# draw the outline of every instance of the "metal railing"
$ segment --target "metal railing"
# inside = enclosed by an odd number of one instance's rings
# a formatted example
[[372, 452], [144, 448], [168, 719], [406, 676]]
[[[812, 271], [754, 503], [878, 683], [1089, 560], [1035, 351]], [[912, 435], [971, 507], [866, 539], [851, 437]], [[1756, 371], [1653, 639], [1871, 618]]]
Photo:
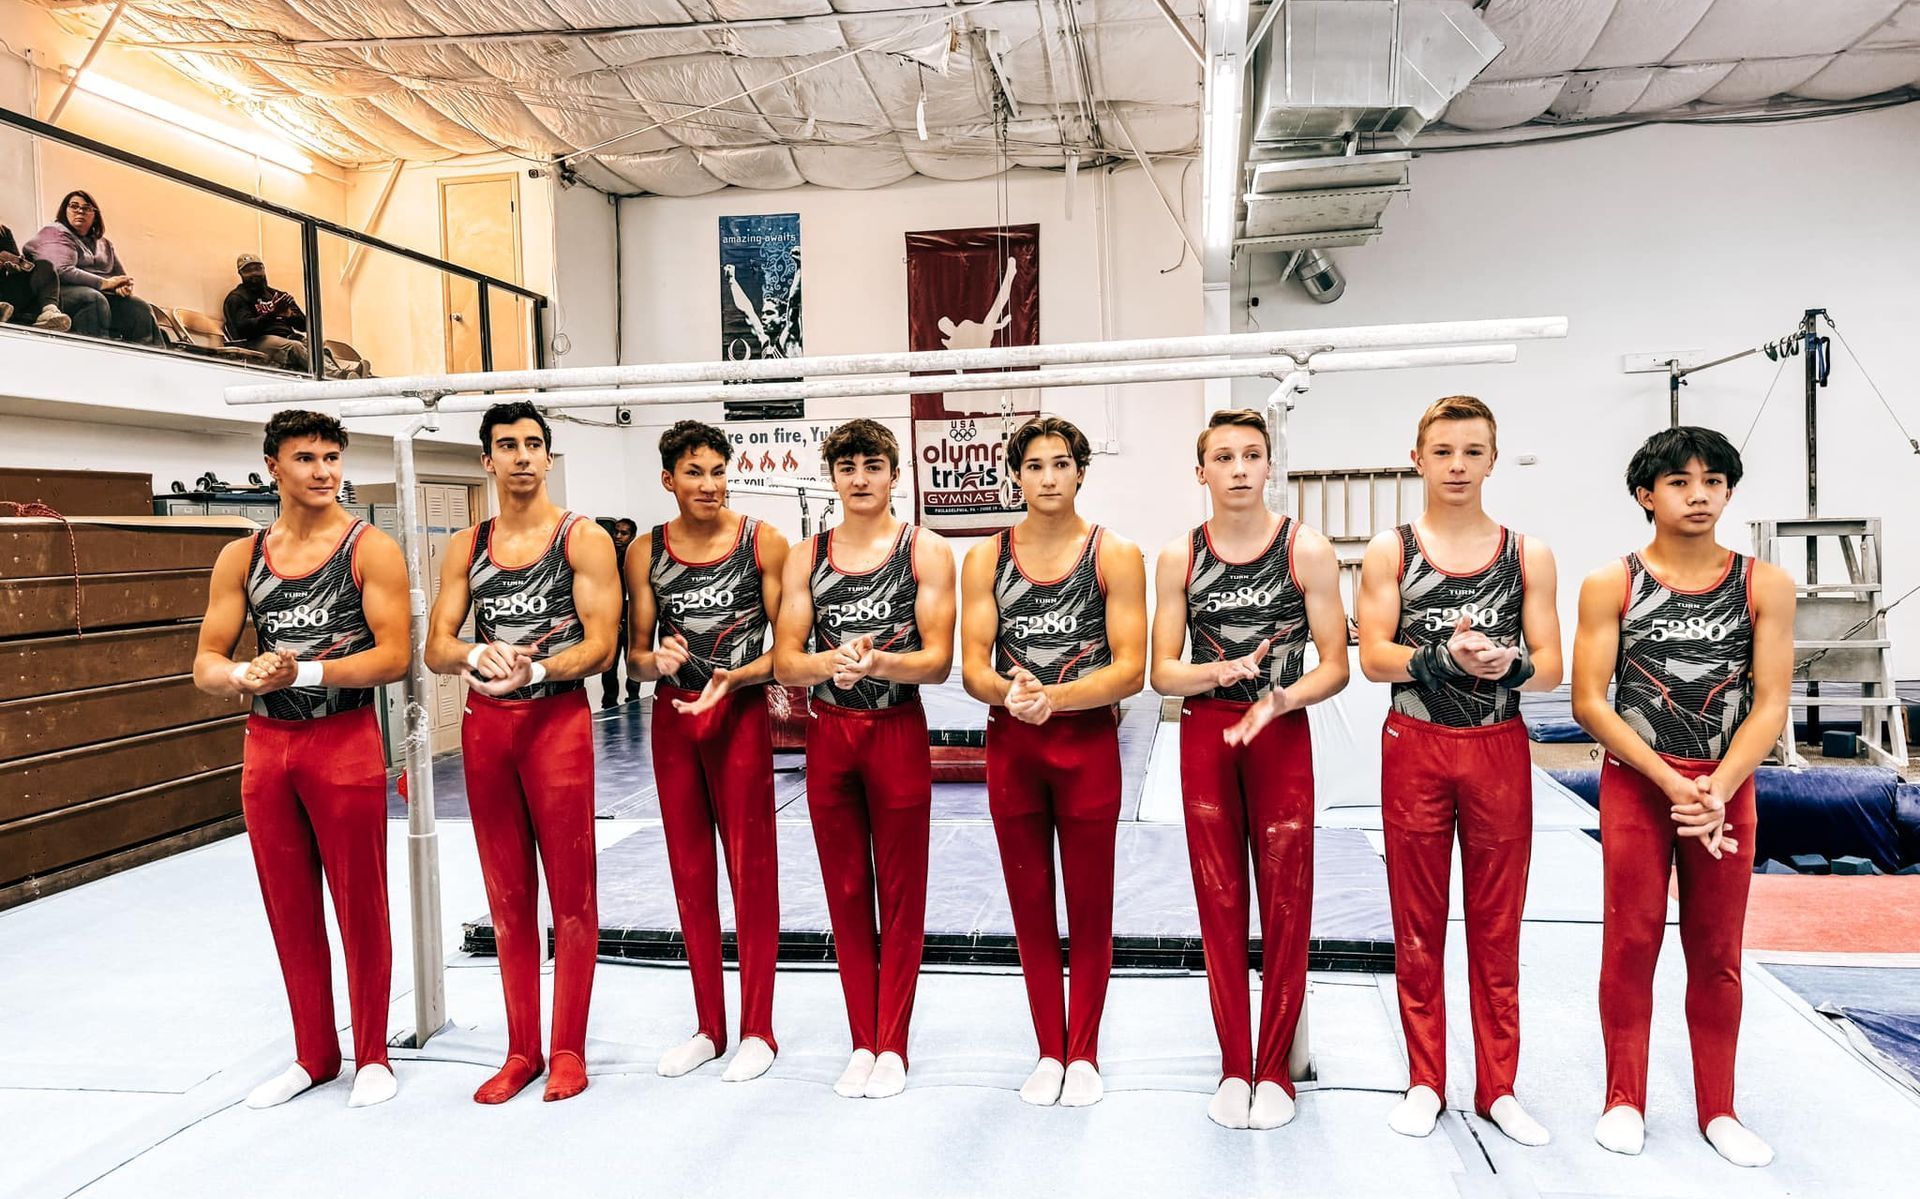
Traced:
[[327, 379], [319, 236], [326, 234], [368, 249], [397, 256], [476, 285], [480, 364], [483, 372], [495, 369], [490, 293], [495, 288], [531, 303], [529, 336], [535, 369], [546, 368], [544, 327], [548, 298], [528, 288], [259, 197], [83, 135], [77, 134], [1, 106], [0, 124], [172, 181], [194, 190], [297, 225], [299, 231], [312, 376], [317, 380]]

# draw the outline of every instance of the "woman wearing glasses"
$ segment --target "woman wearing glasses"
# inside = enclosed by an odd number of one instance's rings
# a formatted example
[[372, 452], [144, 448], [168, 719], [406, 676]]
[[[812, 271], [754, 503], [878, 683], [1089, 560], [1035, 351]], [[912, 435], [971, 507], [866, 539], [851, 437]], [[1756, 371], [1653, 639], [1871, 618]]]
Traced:
[[59, 307], [71, 318], [74, 333], [149, 344], [157, 340], [155, 321], [148, 303], [132, 295], [134, 283], [105, 234], [103, 213], [88, 192], [76, 190], [64, 196], [52, 222], [45, 226], [27, 245], [28, 256], [51, 263], [60, 279]]

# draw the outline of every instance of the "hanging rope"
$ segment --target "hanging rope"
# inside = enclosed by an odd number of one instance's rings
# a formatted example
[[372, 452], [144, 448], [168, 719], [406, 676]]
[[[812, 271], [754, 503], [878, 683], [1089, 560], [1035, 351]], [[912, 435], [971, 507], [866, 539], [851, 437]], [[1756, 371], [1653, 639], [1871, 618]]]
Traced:
[[1914, 438], [1858, 358], [1834, 321], [1828, 316], [1827, 323], [1874, 394], [1895, 424], [1902, 436], [1914, 450], [1915, 453], [1920, 454], [1920, 441]]
[[0, 509], [11, 509], [13, 515], [26, 518], [48, 518], [60, 521], [65, 529], [67, 535], [72, 563], [74, 628], [76, 636], [83, 636], [82, 617], [82, 585], [77, 550], [77, 542], [71, 522], [61, 513], [49, 506], [36, 502], [0, 501]]
[[1747, 445], [1760, 419], [1770, 402], [1779, 381], [1783, 374], [1786, 363], [1782, 358], [1764, 398], [1739, 446], [1740, 452], [1744, 454]]

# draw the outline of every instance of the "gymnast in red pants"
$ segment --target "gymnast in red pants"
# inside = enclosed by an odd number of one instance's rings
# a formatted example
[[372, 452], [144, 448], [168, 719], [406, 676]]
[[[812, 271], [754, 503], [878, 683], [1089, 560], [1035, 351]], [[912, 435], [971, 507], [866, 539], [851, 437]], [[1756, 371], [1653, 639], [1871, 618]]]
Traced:
[[807, 743], [807, 805], [823, 878], [853, 1050], [835, 1089], [842, 1097], [886, 1098], [901, 1094], [907, 1080], [909, 1031], [924, 943], [932, 779], [928, 732], [918, 687], [943, 682], [950, 674], [955, 613], [953, 556], [943, 537], [893, 517], [889, 499], [899, 476], [899, 446], [890, 429], [864, 417], [839, 425], [820, 447], [845, 516], [841, 524], [811, 538], [788, 560], [775, 642], [775, 668], [783, 684], [811, 687]]
[[1456, 829], [1460, 848], [1476, 1082], [1473, 1107], [1519, 1144], [1544, 1145], [1550, 1133], [1527, 1113], [1514, 1095], [1520, 1048], [1519, 949], [1532, 837], [1531, 764], [1527, 732], [1518, 714], [1519, 691], [1555, 688], [1562, 672], [1554, 560], [1545, 544], [1497, 524], [1482, 507], [1482, 488], [1497, 458], [1497, 430], [1492, 412], [1476, 398], [1455, 395], [1433, 403], [1422, 417], [1411, 457], [1425, 487], [1425, 510], [1418, 520], [1376, 536], [1366, 551], [1357, 606], [1361, 666], [1369, 680], [1391, 683], [1391, 708], [1382, 733], [1382, 809], [1399, 1004], [1409, 1060], [1409, 1089], [1388, 1117], [1392, 1130], [1412, 1137], [1430, 1134], [1445, 1104], [1446, 1053], [1444, 951], [1448, 933], [1449, 879]]
[[[240, 786], [247, 831], [292, 1013], [296, 1062], [248, 1095], [249, 1107], [272, 1107], [336, 1076], [341, 1067], [322, 894], [322, 879], [330, 891], [344, 946], [356, 1070], [349, 1106], [369, 1106], [392, 1098], [397, 1089], [385, 1049], [392, 957], [386, 885], [386, 772], [372, 689], [402, 678], [409, 660], [406, 566], [393, 539], [351, 516], [336, 502], [348, 436], [337, 421], [321, 413], [290, 410], [275, 414], [264, 434], [266, 465], [279, 490], [282, 512], [268, 529], [225, 547], [216, 563], [194, 665], [195, 685], [214, 695], [252, 697]], [[246, 662], [231, 659], [247, 619], [255, 625], [259, 653]]]
[[[1211, 1120], [1228, 1128], [1273, 1129], [1290, 1122], [1295, 1112], [1289, 1057], [1305, 999], [1313, 891], [1314, 773], [1306, 707], [1338, 693], [1348, 682], [1347, 630], [1333, 548], [1324, 536], [1268, 509], [1264, 494], [1271, 469], [1271, 439], [1261, 414], [1243, 409], [1216, 412], [1198, 440], [1196, 476], [1212, 498], [1212, 518], [1164, 547], [1157, 560], [1151, 679], [1155, 692], [1181, 697], [1180, 763], [1185, 824], [1214, 1020], [1222, 1054], [1221, 1082], [1207, 1110]], [[1262, 996], [1256, 1053], [1251, 1025], [1248, 977], [1250, 907], [1257, 904], [1262, 932]], [[1303, 669], [1309, 639], [1318, 660], [1311, 671]]]
[[1785, 571], [1720, 546], [1716, 526], [1743, 474], [1739, 452], [1717, 431], [1684, 425], [1655, 434], [1633, 455], [1625, 481], [1654, 528], [1650, 545], [1594, 572], [1583, 584], [1573, 670], [1574, 717], [1607, 751], [1601, 774], [1600, 815], [1604, 869], [1604, 924], [1599, 1003], [1607, 1066], [1607, 1095], [1595, 1138], [1614, 1153], [1637, 1154], [1643, 1148], [1654, 969], [1663, 938], [1670, 879], [1677, 874], [1680, 938], [1687, 975], [1685, 1013], [1691, 1042], [1697, 1124], [1714, 1149], [1733, 1164], [1757, 1168], [1772, 1161], [1772, 1149], [1739, 1121], [1734, 1108], [1735, 1060], [1742, 1006], [1741, 949], [1756, 837], [1753, 772], [1785, 728], [1792, 673], [1794, 586]]
[[[552, 438], [546, 421], [530, 403], [495, 404], [481, 418], [482, 463], [495, 480], [501, 514], [454, 535], [447, 549], [439, 596], [432, 611], [426, 659], [433, 671], [464, 676], [469, 684], [462, 725], [463, 766], [474, 832], [496, 936], [508, 1025], [508, 1060], [474, 1095], [479, 1104], [505, 1103], [546, 1070], [545, 1100], [565, 1100], [588, 1086], [584, 1053], [598, 934], [595, 892], [594, 771], [591, 712], [583, 680], [604, 671], [616, 655], [621, 591], [612, 539], [597, 523], [557, 507], [547, 494]], [[545, 875], [555, 925], [554, 1004], [550, 1056], [541, 1056], [540, 965], [545, 937], [537, 916], [536, 853]], [[466, 643], [458, 634], [471, 610], [478, 642]]]
[[[1112, 963], [1115, 839], [1121, 799], [1117, 704], [1143, 686], [1146, 650], [1145, 571], [1138, 546], [1082, 519], [1075, 504], [1092, 452], [1084, 433], [1066, 420], [1043, 416], [1027, 420], [1008, 438], [1007, 456], [1028, 506], [1022, 522], [969, 550], [963, 571], [963, 674], [967, 692], [990, 706], [987, 735], [988, 795], [1040, 1057], [1019, 1095], [1035, 1105], [1087, 1106], [1102, 1099], [1097, 1040]], [[1070, 992], [1064, 984], [1053, 869], [1057, 839], [1068, 920]]]
[[631, 678], [657, 682], [652, 710], [651, 743], [667, 852], [693, 988], [697, 1027], [694, 1037], [662, 1054], [657, 1071], [677, 1078], [720, 1056], [728, 1045], [718, 900], [717, 838], [724, 854], [733, 902], [742, 1005], [739, 1047], [722, 1078], [748, 1082], [771, 1068], [778, 1050], [771, 1023], [779, 935], [779, 910], [771, 726], [767, 699], [772, 659], [766, 643], [771, 615], [779, 610], [781, 573], [789, 546], [777, 529], [727, 508], [726, 485], [730, 446], [723, 431], [699, 421], [678, 421], [661, 436], [662, 486], [674, 496], [679, 516], [643, 535], [627, 558]]

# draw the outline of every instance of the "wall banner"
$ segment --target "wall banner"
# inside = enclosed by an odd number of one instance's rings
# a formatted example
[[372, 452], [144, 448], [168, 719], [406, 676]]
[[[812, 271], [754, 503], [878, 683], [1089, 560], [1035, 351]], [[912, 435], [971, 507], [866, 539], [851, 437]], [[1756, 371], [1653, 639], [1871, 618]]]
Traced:
[[[909, 345], [914, 351], [1039, 344], [1039, 225], [1032, 224], [907, 233]], [[1039, 411], [1037, 391], [1017, 387], [1017, 372], [1009, 372], [1007, 391], [913, 395], [911, 401], [918, 520], [930, 528], [962, 536], [990, 534], [1017, 522], [1025, 510], [1003, 460], [1006, 435], [1026, 417]]]
[[[719, 217], [721, 326], [722, 330], [721, 358], [730, 361], [798, 357], [803, 355], [800, 230], [798, 213]], [[804, 414], [799, 400], [726, 402], [727, 419], [797, 418]]]

